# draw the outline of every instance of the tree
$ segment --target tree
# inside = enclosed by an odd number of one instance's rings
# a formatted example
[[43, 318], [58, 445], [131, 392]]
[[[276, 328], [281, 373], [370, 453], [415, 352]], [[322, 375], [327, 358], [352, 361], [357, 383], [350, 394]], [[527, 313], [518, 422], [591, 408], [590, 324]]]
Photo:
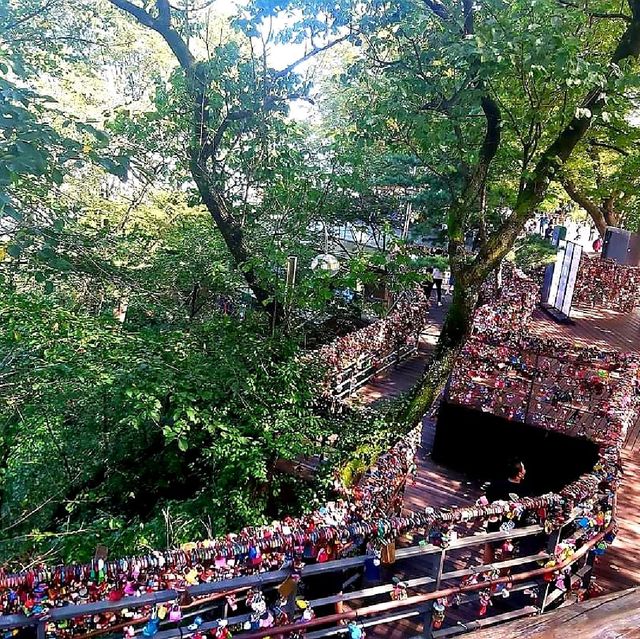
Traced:
[[[629, 88], [635, 86], [634, 64], [640, 50], [640, 3], [629, 1], [626, 14], [610, 14], [595, 1], [585, 7], [553, 0], [507, 3], [497, 0], [479, 4], [463, 1], [427, 0], [416, 6], [399, 3], [391, 26], [388, 14], [371, 4], [370, 16], [380, 24], [364, 38], [361, 58], [352, 67], [350, 96], [359, 118], [368, 104], [375, 104], [377, 113], [367, 135], [384, 135], [400, 148], [413, 150], [421, 171], [431, 173], [445, 184], [449, 195], [447, 218], [450, 267], [456, 283], [451, 309], [446, 318], [433, 363], [415, 393], [406, 414], [413, 423], [423, 415], [448, 372], [452, 354], [467, 332], [481, 285], [512, 248], [523, 227], [547, 196], [550, 187], [594, 124], [627, 107]], [[482, 241], [475, 256], [464, 249], [465, 234], [475, 227]], [[502, 207], [503, 217], [488, 218], [489, 209]]]
[[634, 224], [633, 214], [637, 208], [637, 199], [639, 159], [637, 150], [638, 132], [623, 119], [616, 131], [612, 131], [606, 142], [594, 136], [587, 140], [581, 150], [561, 174], [559, 179], [570, 198], [589, 214], [599, 233], [603, 238], [607, 226], [620, 227], [626, 224]]
[[[243, 153], [262, 163], [269, 163], [269, 144], [268, 133], [273, 123], [286, 111], [289, 98], [304, 96], [304, 88], [291, 73], [297, 62], [277, 72], [269, 67], [264, 39], [262, 52], [254, 51], [254, 42], [261, 38], [251, 19], [238, 20], [249, 40], [249, 54], [232, 42], [212, 48], [204, 36], [209, 55], [201, 61], [192, 52], [187, 38], [191, 25], [185, 25], [186, 36], [180, 33], [176, 20], [186, 20], [186, 11], [174, 8], [167, 0], [156, 0], [153, 15], [142, 6], [126, 0], [108, 0], [115, 6], [130, 14], [142, 25], [160, 34], [175, 56], [184, 76], [184, 93], [189, 116], [188, 166], [203, 203], [209, 211], [233, 258], [259, 303], [276, 313], [282, 306], [273, 304], [273, 293], [261, 279], [252, 261], [253, 252], [248, 239], [244, 220], [224, 190], [230, 179], [247, 177], [238, 166], [232, 176], [227, 173], [228, 159]], [[341, 36], [332, 41], [312, 48], [297, 61], [301, 62], [347, 37]], [[340, 25], [328, 15], [324, 28], [327, 33], [334, 32]], [[246, 198], [254, 186], [246, 178], [243, 185]]]

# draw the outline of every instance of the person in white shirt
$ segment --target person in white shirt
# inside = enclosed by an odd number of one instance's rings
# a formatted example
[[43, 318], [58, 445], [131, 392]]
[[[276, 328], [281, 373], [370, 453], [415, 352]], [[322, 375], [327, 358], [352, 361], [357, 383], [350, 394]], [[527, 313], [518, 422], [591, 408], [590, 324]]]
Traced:
[[442, 293], [443, 273], [438, 267], [434, 267], [432, 277], [433, 275], [433, 281], [436, 288], [437, 298], [437, 305], [440, 306], [442, 305]]

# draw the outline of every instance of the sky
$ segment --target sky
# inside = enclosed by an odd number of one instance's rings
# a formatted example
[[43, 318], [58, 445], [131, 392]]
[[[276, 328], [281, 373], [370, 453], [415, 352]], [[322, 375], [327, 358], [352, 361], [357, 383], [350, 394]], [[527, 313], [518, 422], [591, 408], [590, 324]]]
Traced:
[[[268, 51], [270, 64], [276, 70], [282, 69], [299, 59], [307, 52], [304, 44], [286, 44], [270, 43]], [[289, 117], [295, 120], [306, 120], [314, 116], [316, 110], [308, 101], [296, 100], [291, 103]], [[239, 8], [247, 4], [246, 0], [217, 0], [212, 6], [212, 11], [222, 16], [230, 16], [236, 14]], [[294, 17], [283, 16], [273, 19], [272, 26], [276, 32], [284, 28]], [[309, 69], [315, 62], [307, 61], [297, 66], [297, 72], [303, 72]], [[261, 30], [266, 36], [269, 26], [264, 24]]]

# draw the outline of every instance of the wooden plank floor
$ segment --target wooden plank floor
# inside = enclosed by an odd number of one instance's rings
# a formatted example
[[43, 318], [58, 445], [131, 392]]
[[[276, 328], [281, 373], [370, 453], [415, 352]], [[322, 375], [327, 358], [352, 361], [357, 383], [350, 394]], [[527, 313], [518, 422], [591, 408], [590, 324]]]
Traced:
[[[427, 414], [423, 420], [421, 444], [417, 457], [417, 471], [413, 481], [407, 486], [404, 499], [404, 511], [424, 510], [428, 505], [434, 508], [474, 503], [480, 495], [479, 487], [471, 483], [461, 474], [434, 463], [430, 457], [435, 433], [435, 419]], [[354, 400], [362, 404], [372, 404], [381, 399], [395, 396], [408, 390], [417, 383], [425, 368], [430, 354], [436, 343], [447, 311], [449, 298], [445, 296], [442, 307], [432, 306], [429, 315], [429, 322], [422, 333], [418, 355], [395, 369], [387, 375], [375, 378], [358, 392]], [[369, 639], [375, 638], [396, 639], [414, 636], [423, 629], [420, 617], [366, 629]], [[394, 577], [406, 580], [427, 575], [431, 572], [433, 559], [424, 557], [398, 562], [387, 571], [385, 582]], [[461, 551], [447, 559], [446, 570], [452, 570], [480, 563], [479, 555], [470, 556], [468, 551]], [[400, 541], [401, 545], [415, 544], [421, 539], [408, 537]], [[429, 591], [428, 587], [419, 587], [411, 589], [411, 595]]]
[[619, 533], [614, 543], [598, 561], [595, 566], [596, 583], [607, 593], [640, 585], [640, 450], [625, 447], [622, 454], [623, 458], [624, 476], [617, 495], [617, 516], [619, 528]]
[[479, 630], [466, 635], [466, 639], [511, 639], [517, 637], [521, 639], [563, 639], [573, 637], [584, 639], [638, 639], [640, 635], [640, 591], [633, 589], [567, 606], [541, 616], [525, 619], [489, 629]]
[[[597, 561], [595, 568], [596, 583], [605, 593], [609, 593], [640, 585], [640, 419], [628, 433], [622, 454], [624, 473], [622, 483], [617, 495], [617, 516], [620, 530], [617, 539], [604, 556]], [[612, 311], [579, 308], [572, 311], [573, 326], [555, 323], [542, 311], [535, 311], [531, 327], [532, 332], [543, 337], [554, 337], [571, 340], [577, 344], [640, 353], [640, 307], [627, 314]]]
[[604, 349], [614, 349], [626, 352], [640, 353], [640, 308], [636, 308], [633, 312], [625, 314], [612, 311], [586, 308], [577, 308], [572, 310], [571, 315], [574, 324], [562, 324], [552, 321], [547, 314], [538, 309], [534, 312], [530, 328], [531, 333], [547, 338], [557, 338], [571, 341], [578, 345], [589, 346], [599, 346]]
[[381, 399], [394, 397], [409, 390], [417, 383], [425, 369], [430, 353], [435, 346], [449, 305], [448, 299], [446, 296], [442, 307], [434, 306], [430, 307], [427, 324], [421, 333], [417, 355], [403, 363], [394, 369], [374, 378], [354, 395], [351, 401], [363, 405], [370, 405]]

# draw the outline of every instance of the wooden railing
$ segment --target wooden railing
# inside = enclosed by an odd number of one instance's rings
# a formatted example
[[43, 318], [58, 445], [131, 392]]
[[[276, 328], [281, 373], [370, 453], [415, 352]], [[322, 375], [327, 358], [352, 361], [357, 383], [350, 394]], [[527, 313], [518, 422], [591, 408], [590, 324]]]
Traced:
[[411, 338], [404, 343], [397, 344], [395, 348], [387, 353], [375, 355], [367, 354], [346, 368], [336, 373], [331, 384], [331, 395], [337, 400], [343, 400], [351, 396], [370, 381], [374, 377], [383, 373], [418, 354], [420, 334], [416, 334], [415, 338]]
[[[436, 628], [432, 622], [434, 602], [451, 596], [459, 609], [472, 610], [480, 598], [486, 601], [487, 591], [511, 582], [511, 592], [531, 590], [536, 597], [508, 614], [533, 614], [564, 598], [563, 590], [545, 577], [567, 567], [583, 586], [589, 576], [592, 555], [588, 550], [610, 533], [615, 486], [619, 474], [618, 459], [619, 437], [623, 429], [615, 427], [611, 432], [618, 435], [600, 446], [600, 459], [595, 469], [556, 493], [505, 504], [424, 511], [400, 516], [383, 514], [378, 504], [404, 484], [397, 473], [389, 474], [391, 490], [372, 481], [371, 500], [350, 501], [345, 518], [330, 523], [319, 511], [309, 518], [291, 519], [270, 527], [257, 528], [197, 546], [191, 551], [166, 552], [163, 559], [181, 570], [201, 561], [209, 568], [218, 556], [231, 557], [240, 565], [250, 548], [261, 549], [265, 555], [294, 557], [305, 544], [333, 544], [337, 560], [299, 566], [297, 561], [281, 564], [279, 569], [256, 574], [261, 568], [242, 563], [243, 574], [232, 579], [221, 579], [219, 574], [211, 574], [201, 583], [185, 590], [198, 600], [186, 612], [187, 621], [200, 612], [206, 617], [200, 631], [218, 627], [223, 617], [231, 625], [247, 623], [253, 617], [244, 603], [248, 589], [261, 589], [267, 597], [276, 597], [276, 588], [292, 575], [299, 578], [283, 606], [294, 622], [272, 628], [254, 629], [234, 637], [287, 639], [303, 628], [308, 639], [339, 635], [348, 631], [344, 623], [352, 619], [363, 625], [387, 625], [403, 619], [421, 618], [423, 637], [448, 636], [480, 624], [501, 620], [501, 615], [477, 617], [472, 611], [464, 615], [463, 624]], [[0, 616], [0, 630], [37, 626], [39, 639], [50, 633], [62, 637], [88, 637], [106, 633], [125, 624], [137, 626], [137, 635], [153, 606], [174, 601], [181, 594], [175, 589], [158, 590], [139, 597], [77, 605], [66, 599], [66, 605], [49, 610], [44, 617], [13, 615]], [[475, 561], [486, 543], [514, 539], [533, 539], [546, 528], [551, 532], [544, 549], [533, 554], [511, 557], [492, 566], [446, 566], [448, 560], [459, 559], [458, 554], [473, 551]], [[364, 549], [379, 550], [380, 546], [402, 538], [407, 533], [424, 536], [423, 540], [397, 550], [395, 568], [386, 567], [387, 574], [380, 584], [359, 586], [363, 566], [374, 559]], [[487, 534], [478, 527], [492, 517], [512, 517], [520, 511], [535, 513], [540, 525]], [[137, 612], [133, 618], [111, 619], [105, 628], [83, 632], [78, 619], [126, 610]], [[407, 597], [379, 602], [397, 590], [391, 578], [393, 572], [409, 565], [421, 569], [406, 582]], [[550, 559], [559, 542], [570, 538], [577, 551], [551, 566], [516, 572], [543, 559]], [[304, 623], [295, 621], [296, 600], [306, 586], [317, 617]], [[163, 622], [157, 639], [193, 635], [186, 622], [178, 625]], [[311, 599], [316, 577], [340, 576], [330, 594]], [[1, 593], [4, 597], [14, 582], [29, 590], [25, 574], [4, 578]], [[108, 562], [111, 579], [118, 583], [129, 573], [115, 562]], [[237, 614], [231, 614], [225, 596], [235, 592], [240, 604]], [[352, 610], [335, 612], [326, 609], [336, 605], [349, 605]], [[359, 554], [345, 557], [344, 546], [350, 544]], [[399, 445], [395, 446], [400, 460], [410, 453]], [[68, 620], [74, 620], [72, 632], [61, 627]], [[71, 571], [94, 567], [65, 567], [67, 577]], [[622, 417], [612, 413], [611, 420], [617, 423]], [[399, 463], [400, 475], [406, 475], [406, 468]], [[576, 523], [586, 518], [588, 527]]]
[[429, 303], [421, 289], [406, 291], [400, 295], [388, 315], [357, 331], [338, 338], [309, 355], [308, 359], [324, 368], [324, 378], [322, 382], [322, 394], [339, 404], [370, 380], [373, 376], [380, 374], [416, 353], [419, 346], [420, 334], [426, 323]]
[[[493, 533], [484, 533], [476, 529], [465, 536], [453, 537], [448, 544], [436, 545], [422, 541], [397, 550], [394, 565], [382, 567], [383, 578], [374, 585], [358, 585], [363, 566], [373, 558], [365, 554], [302, 567], [299, 578], [283, 606], [293, 617], [297, 600], [310, 581], [333, 576], [335, 587], [329, 595], [308, 599], [308, 605], [316, 611], [316, 617], [306, 622], [294, 621], [283, 626], [257, 629], [233, 634], [236, 639], [284, 638], [304, 629], [306, 639], [317, 639], [341, 635], [347, 631], [346, 621], [353, 620], [363, 627], [388, 625], [406, 619], [415, 619], [422, 628], [417, 636], [429, 639], [437, 639], [520, 616], [539, 613], [563, 600], [567, 594], [556, 582], [555, 573], [566, 570], [568, 579], [581, 588], [586, 586], [593, 564], [593, 550], [610, 532], [614, 524], [609, 518], [597, 528], [581, 525], [582, 510], [577, 507], [569, 518], [551, 534], [545, 536], [543, 526], [536, 525]], [[214, 630], [224, 623], [237, 627], [252, 621], [252, 613], [244, 604], [248, 589], [260, 590], [267, 599], [277, 599], [277, 587], [296, 573], [290, 565], [276, 571], [188, 587], [187, 591], [195, 601], [184, 610], [181, 623], [162, 622], [155, 639], [189, 638], [197, 632]], [[152, 607], [174, 601], [182, 594], [174, 590], [167, 590], [137, 597], [127, 597], [115, 602], [104, 601], [52, 609], [46, 618], [37, 619], [11, 615], [0, 618], [0, 631], [36, 626], [38, 639], [60, 634], [64, 621], [126, 610], [137, 611], [137, 619], [110, 628], [109, 634], [129, 623], [137, 626], [136, 634], [140, 634]], [[539, 545], [531, 554], [516, 556], [488, 565], [472, 564], [462, 568], [448, 566], [449, 559], [458, 560], [462, 554], [478, 557], [487, 543], [498, 544], [507, 540], [511, 542], [534, 540]], [[501, 600], [504, 587], [512, 597], [523, 590], [531, 593], [530, 602], [498, 615], [477, 617], [478, 602], [490, 591], [493, 597]], [[457, 607], [457, 615], [465, 617], [462, 622], [449, 624], [445, 621], [440, 628], [434, 629], [434, 603], [447, 599]], [[382, 601], [399, 588], [392, 578], [395, 571], [420, 567], [422, 574], [408, 579], [399, 590], [405, 594], [403, 598]], [[612, 516], [614, 505], [611, 493], [600, 496], [602, 506]], [[560, 558], [555, 555], [566, 539], [575, 551]], [[236, 595], [239, 611], [230, 614], [227, 596]], [[197, 629], [188, 627], [197, 614], [205, 620]], [[556, 564], [531, 569], [531, 565], [552, 560], [556, 557]], [[102, 633], [93, 631], [78, 635], [85, 639]], [[335, 605], [351, 609], [334, 612]]]

